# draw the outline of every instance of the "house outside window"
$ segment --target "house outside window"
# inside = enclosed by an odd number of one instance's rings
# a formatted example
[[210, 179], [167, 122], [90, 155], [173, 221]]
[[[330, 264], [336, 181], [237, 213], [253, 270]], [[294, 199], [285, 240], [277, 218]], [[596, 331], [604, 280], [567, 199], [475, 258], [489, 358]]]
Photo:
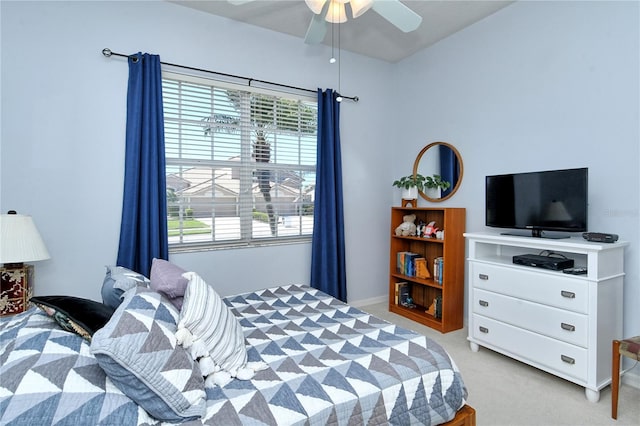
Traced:
[[163, 77], [163, 97], [165, 136], [167, 201], [170, 252], [311, 241], [313, 229], [314, 194], [316, 173], [317, 103], [315, 96], [299, 96], [196, 77], [164, 72]]

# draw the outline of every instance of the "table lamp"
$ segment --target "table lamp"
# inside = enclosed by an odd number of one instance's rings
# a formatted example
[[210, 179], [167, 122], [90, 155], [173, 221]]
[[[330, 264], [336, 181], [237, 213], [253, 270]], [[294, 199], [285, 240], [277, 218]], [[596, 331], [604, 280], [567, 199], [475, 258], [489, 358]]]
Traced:
[[28, 265], [24, 263], [49, 259], [50, 256], [38, 231], [31, 217], [26, 215], [20, 215], [13, 211], [0, 215], [0, 261], [3, 265], [0, 269], [0, 316], [18, 314], [28, 309], [30, 299], [33, 294], [33, 282], [34, 270], [33, 265]]

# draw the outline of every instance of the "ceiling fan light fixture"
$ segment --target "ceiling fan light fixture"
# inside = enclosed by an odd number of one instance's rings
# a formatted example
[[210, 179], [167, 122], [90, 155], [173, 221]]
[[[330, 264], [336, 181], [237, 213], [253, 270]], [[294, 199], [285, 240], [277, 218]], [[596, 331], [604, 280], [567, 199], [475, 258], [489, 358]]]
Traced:
[[325, 17], [325, 20], [333, 24], [338, 23], [343, 23], [347, 21], [345, 5], [336, 0], [331, 0], [328, 10]]
[[305, 0], [305, 2], [309, 8], [313, 11], [314, 14], [320, 14], [322, 11], [323, 7], [326, 2], [326, 0]]
[[373, 4], [373, 0], [351, 0], [350, 3], [353, 18], [356, 18], [360, 16], [370, 9]]

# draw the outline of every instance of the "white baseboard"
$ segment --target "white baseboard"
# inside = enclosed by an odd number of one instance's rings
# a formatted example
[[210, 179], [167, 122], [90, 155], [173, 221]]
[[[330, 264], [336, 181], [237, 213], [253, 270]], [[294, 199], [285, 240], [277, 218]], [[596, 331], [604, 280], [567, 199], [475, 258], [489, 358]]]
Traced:
[[388, 300], [388, 296], [382, 295], [384, 296], [380, 296], [366, 299], [354, 300], [349, 300], [349, 304], [355, 307], [359, 308], [364, 306], [376, 304], [385, 302]]
[[640, 367], [636, 366], [636, 367], [629, 371], [624, 374], [621, 379], [621, 382], [637, 389], [640, 389]]

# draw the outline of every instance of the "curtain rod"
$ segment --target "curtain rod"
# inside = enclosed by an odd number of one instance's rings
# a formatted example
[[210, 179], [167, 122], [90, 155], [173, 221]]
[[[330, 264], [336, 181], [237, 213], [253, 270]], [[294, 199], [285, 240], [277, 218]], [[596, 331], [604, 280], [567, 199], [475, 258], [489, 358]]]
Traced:
[[[308, 89], [272, 82], [256, 79], [246, 77], [209, 70], [165, 62], [159, 62], [163, 65], [171, 66], [195, 71], [209, 73], [218, 75], [228, 77], [246, 80], [248, 81], [248, 86], [251, 86], [251, 82], [255, 82], [302, 91], [310, 92], [316, 94], [317, 90]], [[104, 48], [101, 53], [106, 57], [116, 56], [128, 58], [132, 56], [129, 55], [113, 52], [108, 48]], [[336, 92], [338, 97], [351, 100], [355, 102], [359, 101], [358, 96], [348, 97]]]

